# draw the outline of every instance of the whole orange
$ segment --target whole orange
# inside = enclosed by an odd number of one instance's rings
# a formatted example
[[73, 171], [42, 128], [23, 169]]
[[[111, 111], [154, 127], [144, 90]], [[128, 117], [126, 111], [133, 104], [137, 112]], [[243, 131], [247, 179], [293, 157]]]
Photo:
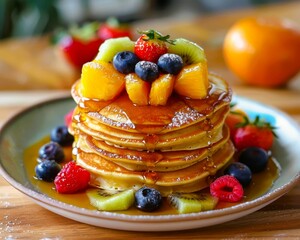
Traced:
[[299, 72], [300, 68], [300, 29], [293, 23], [285, 19], [269, 18], [259, 18], [249, 17], [237, 21], [229, 30], [226, 35], [224, 40], [223, 51], [225, 61], [229, 69], [239, 77], [243, 81], [248, 84], [263, 87], [278, 87], [283, 85], [288, 82], [291, 78]]

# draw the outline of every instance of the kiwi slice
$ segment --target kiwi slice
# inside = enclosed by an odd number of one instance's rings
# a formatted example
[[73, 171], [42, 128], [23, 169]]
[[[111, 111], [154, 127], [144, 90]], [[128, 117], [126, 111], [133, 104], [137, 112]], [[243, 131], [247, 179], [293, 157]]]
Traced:
[[190, 213], [204, 211], [210, 210], [214, 209], [216, 205], [218, 202], [218, 198], [216, 198], [207, 193], [173, 193], [168, 196], [168, 201], [170, 205], [176, 208], [179, 213]]
[[127, 209], [131, 206], [132, 206], [135, 200], [135, 196], [134, 195], [135, 193], [133, 189], [129, 189], [124, 191], [110, 191], [102, 189], [90, 189], [86, 192], [91, 204], [99, 210], [110, 211], [126, 210]]
[[178, 55], [182, 58], [184, 65], [188, 65], [197, 63], [205, 61], [206, 63], [206, 58], [204, 50], [197, 44], [186, 39], [182, 38], [179, 38], [174, 40], [173, 44], [169, 44], [168, 47], [168, 51], [169, 53], [173, 53]]
[[134, 51], [134, 48], [135, 42], [130, 40], [128, 37], [122, 37], [120, 38], [114, 38], [106, 40], [101, 46], [100, 45], [99, 51], [95, 59], [98, 60], [100, 60], [108, 62], [112, 62], [113, 58], [118, 52], [125, 51]]

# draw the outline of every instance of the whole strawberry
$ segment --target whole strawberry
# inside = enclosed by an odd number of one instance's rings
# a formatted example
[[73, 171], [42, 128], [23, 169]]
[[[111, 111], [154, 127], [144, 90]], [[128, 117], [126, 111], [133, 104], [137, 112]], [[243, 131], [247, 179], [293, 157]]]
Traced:
[[58, 193], [73, 193], [81, 191], [87, 188], [90, 180], [90, 173], [85, 169], [80, 166], [76, 165], [76, 163], [72, 161], [65, 165], [55, 178], [54, 181], [55, 186]]
[[247, 117], [244, 117], [245, 121], [240, 124], [239, 124], [233, 139], [236, 148], [239, 150], [249, 147], [259, 147], [268, 150], [272, 147], [274, 141], [274, 137], [276, 137], [275, 133], [273, 131], [274, 129], [275, 128], [268, 123], [269, 122], [261, 121], [257, 115], [255, 119], [252, 123]]
[[173, 41], [169, 39], [171, 37], [168, 35], [164, 36], [159, 33], [159, 32], [153, 30], [149, 30], [147, 31], [139, 32], [142, 34], [137, 40], [135, 44], [134, 51], [135, 54], [142, 60], [148, 61], [156, 63], [159, 57], [164, 54], [167, 53], [168, 48], [167, 47], [167, 43], [172, 44], [173, 44]]
[[239, 109], [234, 109], [234, 105], [230, 107], [232, 108], [231, 109], [225, 120], [226, 125], [229, 127], [230, 133], [230, 137], [232, 141], [234, 140], [234, 136], [235, 136], [237, 129], [238, 131], [238, 127], [243, 121], [244, 123], [244, 117], [247, 117], [246, 113]]

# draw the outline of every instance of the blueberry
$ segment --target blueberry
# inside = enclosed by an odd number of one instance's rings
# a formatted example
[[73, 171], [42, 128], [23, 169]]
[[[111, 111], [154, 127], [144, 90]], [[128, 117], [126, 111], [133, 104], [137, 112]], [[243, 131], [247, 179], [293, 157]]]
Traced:
[[61, 169], [60, 165], [55, 161], [53, 160], [45, 160], [41, 162], [35, 167], [35, 169], [36, 177], [41, 180], [49, 182], [52, 182], [60, 171]]
[[139, 61], [135, 66], [135, 72], [141, 79], [145, 81], [150, 82], [154, 81], [159, 75], [159, 70], [157, 64], [147, 61]]
[[234, 177], [241, 183], [243, 187], [245, 187], [249, 185], [252, 179], [252, 173], [248, 166], [245, 165], [245, 164], [238, 162], [234, 162], [227, 167], [224, 172], [225, 175], [230, 175]]
[[124, 74], [127, 74], [135, 71], [135, 65], [139, 62], [139, 58], [132, 52], [128, 51], [124, 51], [116, 54], [113, 59], [113, 65], [116, 70]]
[[182, 58], [179, 55], [175, 54], [167, 53], [160, 56], [160, 57], [157, 64], [160, 70], [167, 73], [173, 74], [175, 75], [179, 73], [183, 67], [183, 62]]
[[155, 211], [156, 210], [161, 206], [162, 202], [162, 197], [159, 191], [155, 189], [147, 187], [141, 187], [135, 194], [135, 201], [136, 207], [142, 211], [149, 212]]
[[59, 163], [63, 161], [65, 157], [64, 152], [62, 148], [58, 143], [54, 142], [50, 142], [42, 146], [39, 150], [39, 156], [40, 160], [44, 161], [45, 160], [54, 160]]
[[253, 174], [254, 173], [260, 172], [262, 171], [266, 168], [268, 161], [269, 157], [267, 151], [264, 150], [264, 149], [257, 147], [250, 147], [241, 151], [239, 155], [239, 162], [243, 163], [249, 167]]
[[63, 125], [64, 126], [59, 126], [54, 128], [51, 132], [50, 138], [51, 136], [51, 141], [56, 142], [60, 145], [63, 146], [68, 146], [72, 144], [74, 140], [74, 138], [68, 131], [68, 127]]

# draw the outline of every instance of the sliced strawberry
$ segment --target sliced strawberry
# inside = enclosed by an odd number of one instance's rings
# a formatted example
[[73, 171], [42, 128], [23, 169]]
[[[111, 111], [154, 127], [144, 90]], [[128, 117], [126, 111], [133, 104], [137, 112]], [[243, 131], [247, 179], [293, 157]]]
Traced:
[[256, 116], [255, 120], [252, 122], [246, 117], [244, 117], [244, 122], [238, 124], [238, 129], [237, 129], [235, 134], [233, 140], [235, 147], [239, 150], [249, 147], [259, 147], [268, 150], [272, 147], [274, 141], [274, 137], [276, 137], [275, 133], [273, 132], [274, 128], [275, 127], [271, 126], [268, 122], [263, 121], [259, 119], [259, 116]]
[[218, 178], [213, 182], [210, 185], [210, 192], [212, 196], [219, 198], [220, 201], [233, 202], [237, 202], [241, 200], [243, 198], [244, 192], [243, 188], [239, 181], [234, 177], [229, 175], [225, 175]]
[[72, 161], [65, 165], [55, 178], [54, 181], [55, 186], [58, 193], [73, 193], [81, 191], [87, 188], [90, 180], [90, 173], [85, 169], [80, 166], [76, 165], [76, 163]]
[[167, 53], [167, 43], [173, 44], [173, 41], [169, 39], [171, 37], [168, 35], [164, 36], [157, 32], [153, 30], [149, 30], [147, 31], [139, 32], [142, 34], [138, 39], [135, 44], [134, 51], [137, 56], [142, 60], [148, 61], [156, 63], [159, 57], [164, 54]]

